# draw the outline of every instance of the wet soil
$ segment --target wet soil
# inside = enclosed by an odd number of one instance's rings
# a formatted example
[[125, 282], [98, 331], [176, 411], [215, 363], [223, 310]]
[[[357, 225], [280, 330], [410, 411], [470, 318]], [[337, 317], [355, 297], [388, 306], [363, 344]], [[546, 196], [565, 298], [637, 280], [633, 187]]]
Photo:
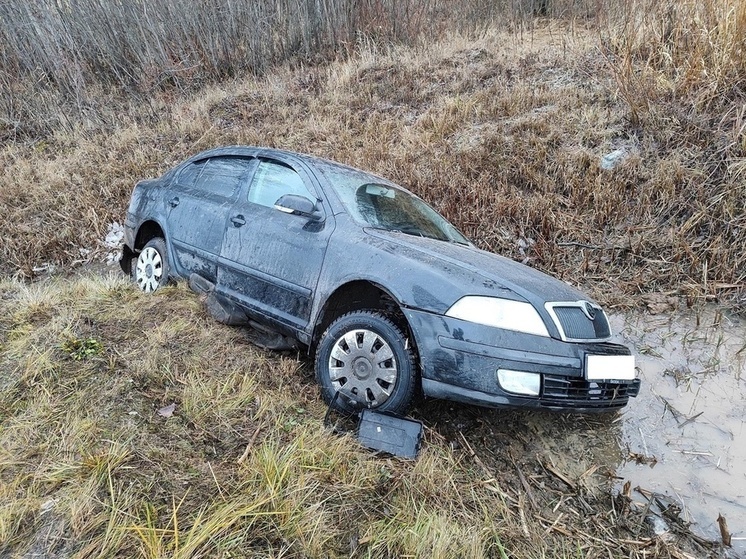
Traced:
[[[534, 514], [557, 518], [557, 512], [596, 514], [606, 506], [615, 516], [623, 508], [636, 511], [636, 516], [628, 520], [630, 534], [645, 533], [662, 541], [688, 539], [694, 556], [746, 557], [746, 322], [712, 307], [697, 310], [677, 311], [658, 316], [638, 311], [611, 317], [614, 341], [626, 344], [634, 351], [642, 382], [641, 392], [623, 411], [595, 415], [493, 410], [432, 401], [419, 405], [414, 414], [453, 446], [476, 456], [479, 463], [509, 484], [533, 493]], [[724, 518], [732, 540], [732, 548], [723, 548], [718, 516]]]

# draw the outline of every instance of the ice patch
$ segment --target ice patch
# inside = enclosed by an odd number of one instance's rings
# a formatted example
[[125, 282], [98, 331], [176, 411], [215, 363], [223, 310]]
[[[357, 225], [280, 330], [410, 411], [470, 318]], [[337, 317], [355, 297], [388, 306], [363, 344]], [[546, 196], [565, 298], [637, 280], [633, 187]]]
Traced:
[[118, 222], [114, 222], [109, 225], [109, 229], [105, 238], [104, 243], [105, 247], [111, 248], [120, 249], [122, 246], [124, 238], [124, 230], [122, 225]]
[[603, 156], [601, 160], [600, 167], [605, 170], [612, 170], [626, 159], [629, 155], [629, 151], [626, 149], [617, 149]]
[[108, 251], [105, 259], [107, 264], [111, 265], [119, 261], [121, 257], [124, 238], [124, 230], [122, 225], [118, 222], [114, 222], [109, 225], [109, 228], [107, 234], [103, 242], [104, 246], [109, 249], [114, 249]]

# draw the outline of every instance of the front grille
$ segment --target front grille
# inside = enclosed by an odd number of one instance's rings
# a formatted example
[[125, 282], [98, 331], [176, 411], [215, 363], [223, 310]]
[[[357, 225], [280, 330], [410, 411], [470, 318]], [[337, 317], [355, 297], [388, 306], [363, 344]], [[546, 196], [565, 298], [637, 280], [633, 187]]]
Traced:
[[640, 383], [638, 378], [629, 383], [616, 383], [587, 381], [582, 378], [572, 378], [549, 375], [544, 375], [544, 379], [541, 404], [548, 407], [561, 407], [570, 408], [577, 407], [588, 408], [611, 409], [624, 407], [630, 398], [638, 395]]
[[[609, 324], [606, 316], [600, 308], [583, 301], [569, 303], [555, 303], [547, 304], [548, 309], [555, 319], [555, 323], [562, 334], [563, 339], [576, 341], [595, 340], [607, 340], [611, 335]], [[586, 314], [586, 309], [590, 309], [593, 320]]]

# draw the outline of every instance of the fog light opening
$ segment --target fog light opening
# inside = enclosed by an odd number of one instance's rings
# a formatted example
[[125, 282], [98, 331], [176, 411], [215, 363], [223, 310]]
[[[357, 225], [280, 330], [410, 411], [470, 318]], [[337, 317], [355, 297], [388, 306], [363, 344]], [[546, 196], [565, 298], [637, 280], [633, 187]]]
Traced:
[[502, 369], [497, 370], [498, 382], [501, 388], [507, 392], [523, 395], [536, 396], [540, 395], [541, 379], [541, 375], [537, 373], [533, 373]]

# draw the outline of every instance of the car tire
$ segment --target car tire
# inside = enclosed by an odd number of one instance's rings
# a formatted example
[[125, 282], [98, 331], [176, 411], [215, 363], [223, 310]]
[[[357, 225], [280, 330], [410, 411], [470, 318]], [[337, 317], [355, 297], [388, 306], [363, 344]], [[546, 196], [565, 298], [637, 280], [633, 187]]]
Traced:
[[165, 240], [160, 237], [155, 237], [146, 243], [134, 261], [132, 268], [132, 279], [140, 290], [145, 293], [151, 293], [164, 286], [169, 282], [170, 268]]
[[403, 413], [409, 408], [415, 392], [417, 377], [415, 354], [406, 336], [396, 324], [379, 312], [366, 310], [348, 313], [337, 318], [322, 336], [317, 347], [315, 365], [316, 375], [324, 400], [338, 410], [347, 413], [353, 413], [365, 408], [395, 413]]

